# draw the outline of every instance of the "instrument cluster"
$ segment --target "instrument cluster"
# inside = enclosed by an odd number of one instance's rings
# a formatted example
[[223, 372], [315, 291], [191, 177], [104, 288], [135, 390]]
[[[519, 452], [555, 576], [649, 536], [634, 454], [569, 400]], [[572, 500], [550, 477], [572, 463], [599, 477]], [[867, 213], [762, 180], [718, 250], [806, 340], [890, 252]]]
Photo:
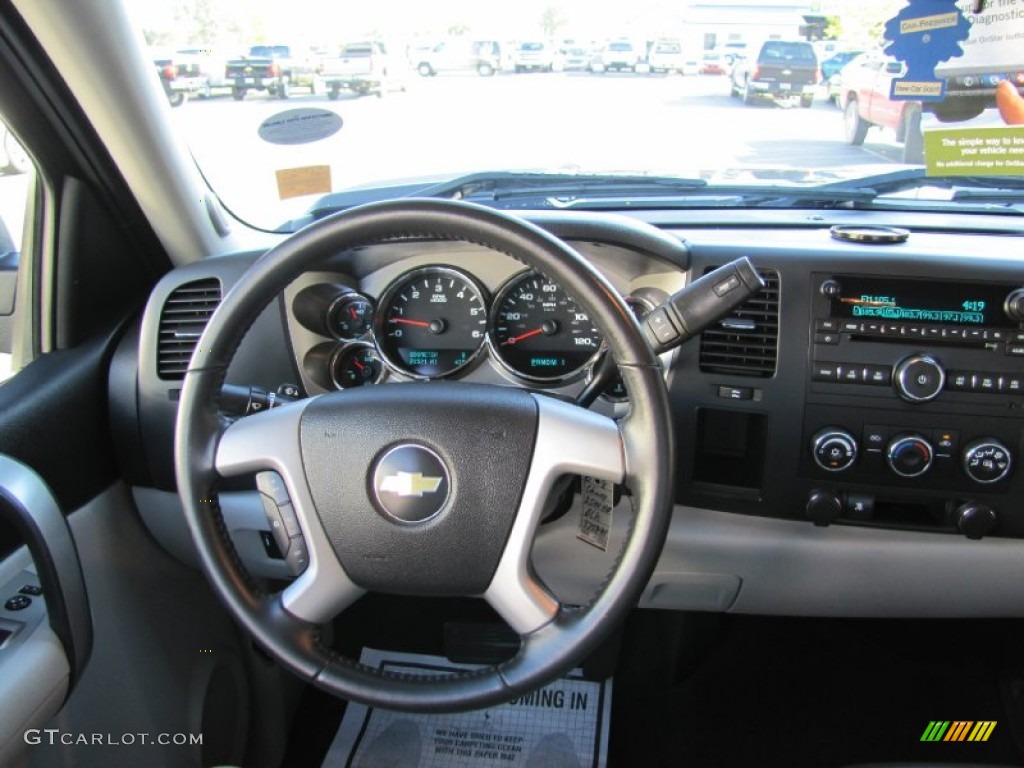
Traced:
[[[605, 349], [603, 337], [589, 317], [562, 286], [532, 269], [511, 275], [492, 296], [477, 278], [467, 271], [446, 265], [425, 265], [404, 272], [389, 283], [377, 300], [342, 285], [315, 284], [302, 290], [294, 298], [293, 311], [298, 322], [309, 331], [335, 340], [312, 348], [303, 367], [326, 388], [343, 389], [377, 383], [388, 376], [429, 381], [460, 375], [487, 358], [516, 379], [534, 386], [558, 386], [584, 377]], [[639, 318], [651, 305], [641, 298], [627, 298]], [[617, 392], [610, 390], [607, 396], [616, 400]]]

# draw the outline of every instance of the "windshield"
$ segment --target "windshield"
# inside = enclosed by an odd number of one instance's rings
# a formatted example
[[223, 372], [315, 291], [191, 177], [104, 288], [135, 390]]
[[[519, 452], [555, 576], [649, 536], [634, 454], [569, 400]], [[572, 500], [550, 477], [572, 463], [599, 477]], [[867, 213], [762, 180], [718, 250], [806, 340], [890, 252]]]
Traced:
[[1024, 181], [1024, 19], [993, 2], [937, 0], [863, 0], [859, 2], [680, 1], [546, 0], [494, 4], [452, 0], [383, 0], [362, 4], [299, 0], [285, 4], [184, 0], [178, 3], [131, 4], [154, 60], [153, 72], [174, 108], [167, 111], [216, 195], [231, 213], [258, 228], [286, 231], [329, 211], [395, 195], [436, 194], [518, 206], [604, 208], [837, 205], [997, 211], [1020, 216]]

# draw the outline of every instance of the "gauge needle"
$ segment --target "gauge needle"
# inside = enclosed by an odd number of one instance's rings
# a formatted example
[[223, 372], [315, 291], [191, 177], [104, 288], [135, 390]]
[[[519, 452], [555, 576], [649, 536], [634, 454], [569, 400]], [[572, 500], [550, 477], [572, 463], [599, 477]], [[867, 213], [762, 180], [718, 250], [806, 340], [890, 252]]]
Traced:
[[353, 319], [358, 319], [358, 314], [356, 310], [353, 306], [348, 307], [349, 311], [349, 312]]
[[430, 323], [425, 321], [421, 321], [403, 318], [392, 318], [390, 322], [407, 324], [427, 328], [431, 327]]
[[531, 337], [541, 334], [545, 332], [543, 327], [541, 327], [520, 335], [511, 338], [505, 341], [502, 345], [507, 345], [514, 344]]
[[365, 366], [361, 364], [358, 360], [354, 359], [352, 361], [359, 371], [361, 372], [365, 371]]

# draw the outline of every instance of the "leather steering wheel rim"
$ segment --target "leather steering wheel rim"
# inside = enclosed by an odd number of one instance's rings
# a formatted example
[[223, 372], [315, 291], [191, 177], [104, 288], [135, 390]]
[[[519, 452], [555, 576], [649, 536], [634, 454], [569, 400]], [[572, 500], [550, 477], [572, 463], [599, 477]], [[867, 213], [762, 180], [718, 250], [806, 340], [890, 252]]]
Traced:
[[[182, 386], [175, 437], [175, 465], [179, 493], [203, 570], [214, 590], [240, 625], [271, 655], [296, 675], [335, 695], [369, 705], [412, 711], [453, 711], [479, 708], [503, 702], [555, 679], [576, 665], [619, 624], [638, 600], [660, 556], [670, 519], [673, 499], [674, 450], [668, 401], [659, 363], [638, 330], [629, 310], [610, 283], [566, 244], [529, 222], [480, 206], [462, 202], [433, 200], [403, 200], [367, 205], [328, 217], [299, 231], [257, 260], [223, 299], [200, 338]], [[614, 429], [621, 462], [621, 481], [631, 492], [635, 516], [615, 566], [588, 605], [571, 607], [556, 603], [554, 613], [520, 631], [521, 647], [515, 657], [505, 663], [464, 674], [416, 677], [372, 669], [337, 655], [321, 643], [319, 627], [331, 614], [294, 615], [287, 591], [267, 594], [249, 574], [233, 548], [216, 503], [216, 488], [231, 461], [223, 457], [234, 449], [255, 453], [232, 464], [231, 474], [277, 466], [255, 454], [263, 430], [305, 407], [295, 403], [229, 424], [216, 403], [230, 362], [253, 320], [300, 274], [358, 246], [407, 239], [448, 239], [475, 243], [505, 253], [567, 287], [602, 332], [630, 394], [630, 412], [617, 422], [541, 395], [531, 395], [543, 417], [546, 412], [606, 435]], [[321, 560], [309, 583], [338, 571], [339, 564]], [[303, 533], [315, 532], [320, 512], [302, 517]], [[436, 385], [414, 384], [422, 393]], [[527, 581], [527, 592], [544, 585]], [[584, 444], [568, 452], [588, 450]]]

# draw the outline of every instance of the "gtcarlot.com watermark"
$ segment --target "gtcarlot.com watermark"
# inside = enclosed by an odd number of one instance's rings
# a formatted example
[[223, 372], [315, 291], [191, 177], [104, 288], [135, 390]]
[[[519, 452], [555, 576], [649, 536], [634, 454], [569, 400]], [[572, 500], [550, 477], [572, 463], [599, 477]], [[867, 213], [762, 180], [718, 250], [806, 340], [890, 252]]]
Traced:
[[203, 735], [192, 733], [152, 733], [144, 732], [115, 734], [111, 733], [76, 733], [52, 729], [29, 729], [24, 732], [24, 740], [27, 745], [101, 746], [124, 746], [145, 745], [174, 746], [194, 746], [203, 744]]

